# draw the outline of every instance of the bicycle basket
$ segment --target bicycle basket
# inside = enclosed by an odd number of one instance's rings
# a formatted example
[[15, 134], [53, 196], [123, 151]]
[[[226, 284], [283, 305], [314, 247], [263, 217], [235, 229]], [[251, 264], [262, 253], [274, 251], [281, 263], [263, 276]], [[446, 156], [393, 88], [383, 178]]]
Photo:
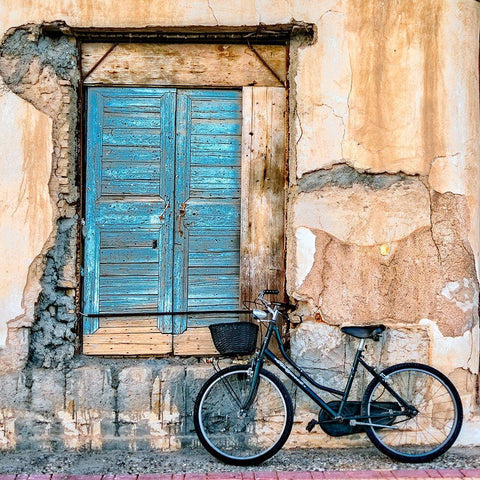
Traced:
[[258, 331], [258, 325], [253, 323], [245, 322], [234, 322], [232, 323], [224, 323], [214, 324], [209, 326], [214, 345], [221, 355], [248, 355], [254, 353]]

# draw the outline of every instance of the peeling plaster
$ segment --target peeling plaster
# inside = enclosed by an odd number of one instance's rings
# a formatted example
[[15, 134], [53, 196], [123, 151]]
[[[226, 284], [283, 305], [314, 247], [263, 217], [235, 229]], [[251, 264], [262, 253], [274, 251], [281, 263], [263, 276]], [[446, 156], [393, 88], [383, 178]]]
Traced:
[[[362, 246], [380, 245], [402, 240], [421, 228], [430, 227], [430, 198], [427, 190], [421, 181], [415, 178], [401, 179], [390, 184], [391, 177], [387, 176], [383, 183], [381, 178], [358, 174], [342, 180], [339, 170], [331, 170], [325, 179], [317, 177], [324, 186], [319, 190], [313, 190], [315, 181], [305, 181], [300, 184], [300, 188], [307, 188], [308, 192], [299, 193], [294, 209], [293, 224], [295, 228], [301, 227], [322, 230], [346, 243]], [[383, 184], [383, 188], [377, 189], [369, 187], [368, 182]]]
[[465, 157], [459, 152], [451, 155], [437, 156], [432, 162], [428, 180], [431, 187], [436, 191], [443, 194], [448, 192], [449, 193], [464, 195], [466, 194], [465, 171]]
[[418, 324], [429, 327], [431, 340], [431, 344], [432, 364], [438, 369], [447, 373], [453, 372], [457, 368], [461, 368], [469, 371], [474, 374], [479, 374], [479, 327], [477, 325], [471, 330], [465, 332], [462, 336], [456, 337], [452, 337], [444, 336], [435, 322], [428, 319], [422, 319]]
[[[475, 284], [472, 279], [463, 278], [463, 285], [459, 282], [447, 282], [441, 293], [446, 298], [451, 301], [464, 312], [471, 312], [475, 306], [475, 302], [473, 300], [477, 289]], [[475, 291], [474, 295], [471, 294]]]
[[[22, 307], [26, 307], [25, 314], [8, 323], [8, 335], [13, 339], [7, 343], [10, 350], [21, 350], [17, 363], [24, 362], [29, 352], [29, 361], [48, 367], [54, 367], [73, 356], [75, 343], [77, 339], [75, 307], [74, 301], [76, 282], [75, 276], [76, 204], [78, 197], [74, 164], [76, 156], [76, 88], [79, 77], [77, 69], [77, 50], [74, 39], [66, 36], [48, 35], [38, 25], [29, 25], [10, 29], [0, 46], [0, 73], [10, 89], [17, 94], [16, 101], [25, 103], [35, 114], [44, 116], [48, 121], [37, 122], [45, 127], [36, 133], [37, 139], [30, 138], [36, 131], [33, 121], [34, 115], [24, 122], [23, 155], [21, 184], [16, 196], [28, 214], [21, 224], [30, 227], [30, 233], [19, 237], [32, 241], [35, 237], [33, 229], [47, 232], [36, 240], [35, 257], [29, 266], [27, 280], [22, 299]], [[14, 334], [19, 327], [30, 327], [29, 343], [20, 344]], [[8, 220], [7, 225], [13, 230], [19, 220], [19, 215]], [[7, 362], [1, 362], [0, 367], [7, 368]], [[17, 97], [27, 100], [28, 104]]]
[[316, 242], [316, 238], [315, 234], [305, 227], [301, 227], [296, 230], [296, 258], [297, 270], [296, 287], [300, 288], [311, 269], [315, 260]]

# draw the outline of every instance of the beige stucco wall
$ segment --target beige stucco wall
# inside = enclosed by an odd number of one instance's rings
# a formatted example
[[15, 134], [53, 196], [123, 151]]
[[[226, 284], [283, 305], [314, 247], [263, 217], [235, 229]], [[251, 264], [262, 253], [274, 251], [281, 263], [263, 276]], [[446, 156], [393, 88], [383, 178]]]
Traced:
[[[1, 179], [0, 200], [0, 243], [2, 249], [0, 283], [0, 345], [5, 345], [7, 338], [7, 325], [18, 327], [23, 323], [30, 324], [33, 318], [33, 310], [39, 291], [39, 280], [42, 272], [35, 267], [35, 258], [42, 250], [53, 228], [52, 207], [49, 191], [49, 182], [51, 171], [52, 143], [51, 138], [51, 121], [46, 115], [38, 111], [30, 104], [8, 90], [4, 85], [0, 82], [0, 123], [4, 133], [0, 148], [0, 175]], [[17, 342], [19, 338], [13, 338], [12, 342]]]
[[[317, 25], [314, 44], [293, 46], [290, 73], [290, 180], [287, 234], [287, 292], [299, 302], [299, 313], [307, 326], [298, 329], [296, 341], [300, 351], [312, 334], [324, 332], [325, 324], [384, 322], [399, 330], [411, 328], [413, 348], [426, 354], [421, 360], [431, 362], [454, 378], [462, 392], [469, 415], [476, 410], [474, 375], [478, 373], [478, 269], [480, 265], [480, 173], [478, 61], [480, 6], [475, 0], [382, 1], [372, 0], [311, 1], [221, 0], [124, 0], [120, 9], [114, 0], [93, 1], [53, 0], [39, 2], [6, 0], [0, 4], [0, 34], [15, 26], [61, 20], [72, 26], [119, 27], [214, 25], [246, 25], [288, 23], [293, 19]], [[8, 136], [8, 142], [0, 142], [0, 249], [0, 348], [11, 349], [20, 341], [18, 335], [7, 336], [7, 323], [18, 317], [28, 326], [32, 322], [40, 272], [35, 261], [54, 239], [57, 211], [51, 206], [50, 189], [52, 119], [1, 86], [0, 127]], [[371, 175], [376, 174], [379, 184], [370, 184]], [[18, 321], [9, 325], [18, 330]]]

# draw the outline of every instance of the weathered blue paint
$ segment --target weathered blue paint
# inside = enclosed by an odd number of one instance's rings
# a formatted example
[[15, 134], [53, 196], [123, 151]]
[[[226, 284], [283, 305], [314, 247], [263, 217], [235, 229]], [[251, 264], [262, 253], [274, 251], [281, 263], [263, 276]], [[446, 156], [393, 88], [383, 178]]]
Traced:
[[[238, 308], [239, 296], [240, 182], [241, 106], [241, 93], [236, 91], [181, 90], [177, 98], [176, 187], [175, 217], [184, 209], [185, 213], [180, 226], [181, 236], [177, 230], [174, 258], [174, 279], [179, 279], [174, 286], [174, 308], [179, 311], [214, 308], [229, 309]], [[181, 332], [191, 326], [198, 326], [215, 319], [190, 316], [179, 318], [175, 325], [175, 332]]]
[[[84, 310], [88, 313], [134, 311], [179, 311], [215, 308], [238, 308], [239, 290], [241, 93], [235, 91], [185, 90], [150, 88], [91, 88], [88, 92], [87, 135], [85, 273], [84, 290]], [[181, 333], [190, 326], [205, 325], [216, 318], [192, 317], [159, 317], [159, 329], [165, 332]], [[94, 333], [99, 323], [89, 318], [85, 323], [85, 333]]]
[[[168, 208], [173, 198], [174, 166], [175, 89], [109, 88], [92, 88], [88, 90], [87, 122], [86, 214], [84, 309], [87, 313], [158, 310], [167, 311], [171, 309], [171, 276], [172, 250], [166, 246], [173, 244], [172, 209]], [[85, 333], [93, 333], [98, 327], [98, 321], [90, 319], [84, 325]]]

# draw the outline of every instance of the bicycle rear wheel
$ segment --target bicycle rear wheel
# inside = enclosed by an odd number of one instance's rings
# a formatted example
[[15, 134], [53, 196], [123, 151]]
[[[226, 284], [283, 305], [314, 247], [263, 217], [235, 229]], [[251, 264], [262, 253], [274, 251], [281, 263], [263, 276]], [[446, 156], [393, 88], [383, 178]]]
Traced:
[[427, 462], [441, 455], [452, 446], [459, 434], [462, 425], [463, 413], [461, 401], [457, 391], [454, 386], [446, 376], [430, 366], [413, 363], [405, 363], [390, 367], [383, 371], [384, 379], [395, 392], [413, 408], [409, 411], [401, 406], [391, 393], [376, 379], [372, 380], [365, 392], [362, 403], [362, 415], [373, 415], [369, 422], [386, 426], [383, 427], [366, 427], [365, 430], [369, 438], [378, 449], [395, 460], [412, 463]]
[[194, 410], [194, 423], [197, 434], [202, 444], [211, 454], [227, 463], [238, 465], [256, 465], [269, 458], [279, 451], [289, 436], [293, 423], [293, 407], [290, 395], [279, 379], [267, 370], [260, 370], [258, 390], [252, 404], [246, 411], [242, 407], [250, 391], [253, 378], [248, 375], [248, 366], [232, 366], [216, 373], [204, 384], [197, 397]]

